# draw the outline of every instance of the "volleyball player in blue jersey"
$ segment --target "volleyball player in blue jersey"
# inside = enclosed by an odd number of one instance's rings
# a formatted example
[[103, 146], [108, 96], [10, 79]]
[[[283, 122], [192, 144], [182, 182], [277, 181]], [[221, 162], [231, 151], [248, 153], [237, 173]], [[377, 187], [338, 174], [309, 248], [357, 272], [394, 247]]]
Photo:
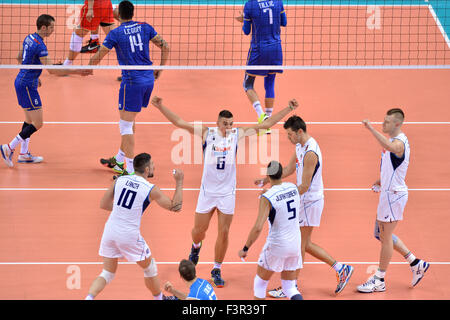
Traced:
[[[38, 89], [41, 85], [40, 76], [43, 69], [20, 69], [15, 81], [15, 88], [18, 100], [18, 104], [24, 109], [25, 119], [20, 132], [9, 144], [2, 144], [0, 149], [3, 160], [10, 168], [14, 165], [12, 159], [16, 147], [21, 143], [21, 150], [18, 159], [18, 163], [38, 163], [43, 161], [43, 157], [34, 156], [29, 152], [28, 147], [31, 135], [32, 135], [43, 126], [43, 115], [42, 104]], [[55, 26], [55, 18], [47, 14], [42, 14], [36, 19], [37, 32], [27, 35], [23, 42], [22, 46], [18, 53], [17, 58], [18, 63], [24, 65], [49, 65], [53, 64], [51, 60], [48, 56], [48, 51], [43, 39], [48, 37], [54, 32]], [[50, 74], [58, 75], [77, 74], [83, 74], [82, 70], [73, 70], [47, 69]]]
[[[284, 28], [287, 24], [287, 19], [282, 0], [248, 0], [245, 4], [243, 14], [235, 19], [243, 23], [242, 31], [247, 35], [252, 34], [251, 43], [246, 64], [250, 66], [263, 65], [282, 65], [283, 61], [283, 57], [280, 34], [282, 25]], [[282, 70], [246, 70], [243, 86], [245, 91], [255, 110], [258, 116], [258, 123], [260, 123], [272, 115], [275, 95], [275, 81], [276, 73], [282, 73]], [[265, 112], [263, 111], [258, 95], [254, 89], [255, 76], [264, 76], [265, 100]], [[270, 129], [265, 132], [270, 134]]]
[[[147, 108], [154, 84], [154, 80], [159, 78], [162, 70], [122, 70], [122, 80], [119, 95], [118, 103], [120, 118], [119, 125], [121, 137], [121, 144], [117, 155], [109, 159], [101, 159], [101, 163], [111, 168], [117, 173], [125, 175], [134, 173], [133, 163], [134, 153], [134, 124], [136, 116], [143, 108]], [[144, 65], [149, 66], [153, 64], [149, 55], [149, 43], [150, 41], [158, 47], [161, 51], [161, 65], [166, 64], [169, 54], [169, 47], [165, 40], [158, 34], [152, 26], [144, 22], [133, 21], [134, 11], [134, 5], [128, 1], [122, 1], [118, 6], [120, 26], [114, 29], [109, 32], [99, 50], [90, 60], [89, 65], [97, 65], [113, 47], [116, 49], [117, 58], [119, 65]], [[126, 162], [126, 171], [124, 168], [124, 162]]]

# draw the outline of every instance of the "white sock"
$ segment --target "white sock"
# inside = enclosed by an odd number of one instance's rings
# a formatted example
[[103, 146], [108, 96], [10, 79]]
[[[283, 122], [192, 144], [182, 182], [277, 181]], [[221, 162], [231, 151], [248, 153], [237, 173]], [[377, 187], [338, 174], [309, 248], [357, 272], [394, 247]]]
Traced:
[[193, 243], [193, 247], [196, 249], [200, 248], [201, 246], [201, 242], [197, 243]]
[[268, 117], [270, 117], [271, 116], [273, 112], [273, 108], [265, 108], [265, 112]]
[[125, 156], [124, 152], [120, 149], [119, 150], [116, 156], [115, 155], [116, 162], [121, 163], [123, 163], [125, 158]]
[[68, 59], [66, 59], [63, 64], [64, 65], [70, 65], [68, 66], [73, 65], [73, 61]]
[[219, 269], [220, 271], [222, 263], [215, 262], [214, 265], [214, 269]]
[[28, 152], [28, 150], [30, 138], [28, 138], [24, 140], [21, 144], [21, 149], [20, 153], [23, 154], [27, 154]]
[[259, 101], [257, 101], [253, 103], [253, 107], [255, 110], [258, 116], [258, 118], [264, 113], [262, 109], [262, 107]]
[[343, 265], [339, 262], [336, 261], [333, 265], [332, 268], [337, 272], [338, 272], [342, 269]]
[[95, 40], [95, 39], [99, 39], [99, 35], [97, 34], [91, 34], [90, 37], [90, 39]]
[[407, 252], [409, 253], [403, 257], [407, 260], [407, 261], [410, 265], [416, 258], [411, 252]]
[[85, 299], [86, 300], [94, 300], [94, 296], [93, 296], [90, 294], [88, 294]]
[[133, 174], [134, 172], [133, 159], [131, 158], [127, 158], [125, 157], [126, 166], [126, 170], [128, 173], [129, 174]]
[[9, 146], [12, 151], [16, 148], [18, 144], [24, 141], [19, 134], [9, 143]]
[[379, 279], [384, 279], [385, 277], [386, 272], [384, 271], [380, 271], [382, 270], [378, 269], [375, 274], [375, 278], [376, 277]]
[[163, 295], [161, 291], [160, 294], [155, 296], [154, 295], [154, 300], [162, 300]]

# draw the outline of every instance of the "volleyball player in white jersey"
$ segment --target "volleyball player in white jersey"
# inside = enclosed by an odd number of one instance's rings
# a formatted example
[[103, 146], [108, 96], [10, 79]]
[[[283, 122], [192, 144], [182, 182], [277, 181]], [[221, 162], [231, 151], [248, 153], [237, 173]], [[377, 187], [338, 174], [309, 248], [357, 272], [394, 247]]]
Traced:
[[274, 272], [281, 272], [281, 279], [283, 291], [290, 300], [301, 300], [303, 299], [296, 286], [296, 281], [297, 275], [302, 266], [301, 243], [301, 236], [299, 227], [300, 197], [298, 190], [295, 184], [281, 181], [283, 169], [279, 162], [275, 161], [271, 161], [267, 168], [267, 177], [270, 181], [271, 187], [260, 197], [259, 212], [255, 223], [249, 234], [246, 242], [243, 248], [238, 254], [241, 258], [245, 258], [251, 245], [255, 242], [261, 233], [265, 222], [269, 221], [269, 230], [266, 242], [258, 260], [257, 273], [254, 279], [254, 298], [257, 300], [265, 299], [267, 286], [270, 279]]
[[372, 189], [380, 194], [375, 227], [375, 237], [381, 241], [381, 247], [379, 267], [375, 274], [368, 279], [365, 283], [357, 287], [358, 291], [366, 293], [386, 291], [384, 278], [386, 271], [392, 257], [393, 249], [399, 252], [410, 264], [413, 275], [411, 285], [414, 287], [423, 277], [429, 267], [429, 263], [415, 257], [398, 237], [393, 233], [398, 221], [403, 220], [403, 212], [408, 199], [408, 189], [405, 180], [410, 158], [410, 148], [408, 140], [406, 136], [401, 130], [404, 119], [404, 112], [398, 108], [394, 108], [387, 111], [383, 124], [382, 131], [390, 137], [388, 139], [381, 133], [374, 129], [369, 120], [363, 120], [364, 126], [371, 132], [383, 149], [380, 170], [380, 179], [375, 182]]
[[136, 262], [144, 271], [145, 286], [152, 292], [155, 300], [167, 299], [161, 292], [156, 263], [147, 244], [140, 233], [140, 226], [142, 215], [153, 199], [162, 208], [175, 212], [180, 211], [182, 206], [182, 187], [184, 175], [182, 171], [174, 170], [174, 178], [176, 182], [176, 189], [172, 199], [167, 196], [156, 186], [148, 182], [147, 178], [153, 177], [154, 165], [150, 155], [146, 153], [141, 153], [134, 158], [135, 175], [120, 176], [105, 193], [99, 206], [105, 210], [112, 211], [105, 225], [99, 251], [99, 255], [103, 257], [103, 271], [92, 283], [86, 300], [94, 299], [114, 277], [118, 266], [118, 258], [124, 258], [131, 262]]
[[[324, 204], [322, 172], [323, 164], [321, 151], [315, 139], [309, 135], [306, 128], [306, 124], [303, 119], [297, 116], [292, 116], [285, 122], [284, 126], [289, 140], [296, 145], [296, 150], [287, 166], [284, 168], [282, 178], [289, 176], [296, 171], [298, 189], [301, 196], [300, 225], [302, 240], [302, 259], [304, 260], [305, 252], [326, 263], [335, 270], [338, 282], [335, 293], [340, 293], [345, 287], [354, 270], [352, 266], [341, 263], [337, 261], [321, 247], [311, 241], [312, 232], [315, 228], [319, 227]], [[276, 297], [285, 297], [282, 287], [269, 291], [269, 295]], [[255, 180], [256, 184], [262, 186], [268, 182], [268, 178]]]
[[236, 172], [236, 152], [238, 140], [257, 133], [261, 130], [265, 130], [273, 126], [299, 105], [295, 99], [288, 101], [290, 105], [261, 123], [250, 127], [233, 128], [233, 114], [229, 111], [223, 110], [218, 114], [217, 127], [211, 128], [202, 125], [196, 126], [182, 119], [162, 104], [162, 99], [155, 96], [151, 102], [164, 116], [176, 126], [202, 137], [204, 156], [204, 166], [202, 180], [196, 210], [194, 226], [191, 233], [193, 242], [189, 258], [194, 264], [198, 263], [200, 249], [213, 214], [217, 209], [218, 219], [218, 234], [215, 246], [214, 268], [211, 272], [212, 279], [216, 287], [223, 287], [225, 283], [221, 276], [221, 268], [228, 246], [228, 235], [234, 212], [235, 206]]

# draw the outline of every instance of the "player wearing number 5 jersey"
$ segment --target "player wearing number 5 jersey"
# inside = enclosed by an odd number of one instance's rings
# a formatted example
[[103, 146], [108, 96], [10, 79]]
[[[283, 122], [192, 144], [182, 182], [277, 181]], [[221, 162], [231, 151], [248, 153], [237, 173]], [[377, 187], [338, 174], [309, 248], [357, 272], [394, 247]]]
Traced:
[[225, 282], [221, 277], [221, 266], [225, 256], [228, 245], [228, 235], [234, 212], [235, 206], [236, 171], [236, 156], [238, 140], [256, 133], [261, 129], [267, 129], [274, 125], [299, 105], [295, 99], [289, 101], [289, 106], [279, 112], [263, 123], [248, 128], [233, 128], [233, 114], [227, 110], [223, 110], [218, 114], [217, 127], [211, 128], [200, 125], [196, 126], [182, 119], [162, 104], [162, 99], [154, 96], [151, 103], [170, 121], [177, 127], [187, 130], [192, 134], [202, 137], [204, 156], [204, 166], [202, 180], [196, 210], [194, 226], [192, 230], [192, 237], [193, 243], [189, 259], [197, 265], [201, 245], [213, 214], [217, 209], [218, 217], [218, 234], [215, 247], [214, 267], [211, 273], [214, 284], [218, 287], [223, 287]]
[[[109, 159], [101, 159], [101, 163], [111, 168], [117, 173], [126, 175], [134, 173], [133, 163], [134, 151], [134, 131], [135, 127], [134, 123], [137, 115], [143, 108], [147, 108], [153, 88], [155, 79], [158, 79], [161, 74], [162, 70], [122, 70], [122, 80], [119, 93], [118, 105], [120, 118], [119, 125], [121, 137], [121, 144], [117, 155]], [[149, 43], [150, 41], [158, 47], [161, 51], [161, 65], [166, 64], [169, 54], [169, 46], [155, 30], [152, 26], [144, 22], [137, 22], [132, 20], [134, 13], [134, 7], [132, 3], [128, 1], [122, 1], [118, 6], [120, 26], [108, 33], [100, 49], [91, 59], [89, 65], [97, 65], [113, 47], [115, 48], [119, 65], [140, 65], [149, 66], [153, 64], [149, 55]], [[126, 162], [126, 171], [124, 168], [124, 162]]]
[[150, 290], [156, 300], [164, 299], [161, 292], [156, 263], [146, 242], [140, 233], [141, 216], [153, 200], [162, 208], [175, 212], [180, 211], [182, 206], [182, 187], [184, 175], [182, 171], [174, 170], [174, 178], [176, 182], [176, 189], [172, 199], [167, 196], [156, 186], [146, 180], [153, 177], [155, 167], [150, 155], [145, 152], [134, 157], [134, 163], [136, 174], [119, 177], [105, 193], [100, 203], [101, 209], [112, 211], [105, 225], [100, 247], [99, 255], [103, 257], [103, 271], [93, 282], [89, 290], [89, 295], [85, 298], [92, 301], [114, 277], [116, 272], [119, 258], [124, 258], [131, 262], [136, 262], [144, 271], [145, 286]]

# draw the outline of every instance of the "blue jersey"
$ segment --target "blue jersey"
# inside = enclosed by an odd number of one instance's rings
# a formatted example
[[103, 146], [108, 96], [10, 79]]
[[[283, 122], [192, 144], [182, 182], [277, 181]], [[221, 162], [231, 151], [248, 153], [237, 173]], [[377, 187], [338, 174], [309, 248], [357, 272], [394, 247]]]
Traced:
[[244, 4], [244, 32], [247, 34], [251, 31], [245, 32], [246, 25], [251, 24], [252, 37], [251, 46], [255, 47], [267, 45], [272, 45], [275, 43], [281, 43], [280, 32], [281, 26], [286, 26], [286, 15], [284, 9], [283, 2], [280, 0], [250, 0]]
[[209, 282], [203, 279], [197, 278], [195, 282], [191, 285], [190, 290], [187, 297], [196, 299], [201, 300], [217, 300], [213, 287], [209, 284]]
[[[38, 33], [34, 33], [29, 35], [24, 39], [23, 44], [22, 65], [42, 65], [40, 58], [48, 55], [47, 48], [42, 38]], [[30, 85], [37, 88], [38, 84], [38, 79], [42, 72], [42, 69], [20, 69], [20, 70], [16, 78], [16, 82], [24, 84]]]
[[[115, 48], [119, 65], [151, 65], [154, 63], [150, 60], [149, 51], [149, 43], [157, 34], [157, 33], [152, 26], [146, 23], [131, 21], [120, 24], [120, 26], [110, 31], [104, 40], [103, 45], [110, 50], [114, 47]], [[122, 70], [122, 82], [128, 82], [141, 83], [150, 81], [154, 81], [153, 70]]]

